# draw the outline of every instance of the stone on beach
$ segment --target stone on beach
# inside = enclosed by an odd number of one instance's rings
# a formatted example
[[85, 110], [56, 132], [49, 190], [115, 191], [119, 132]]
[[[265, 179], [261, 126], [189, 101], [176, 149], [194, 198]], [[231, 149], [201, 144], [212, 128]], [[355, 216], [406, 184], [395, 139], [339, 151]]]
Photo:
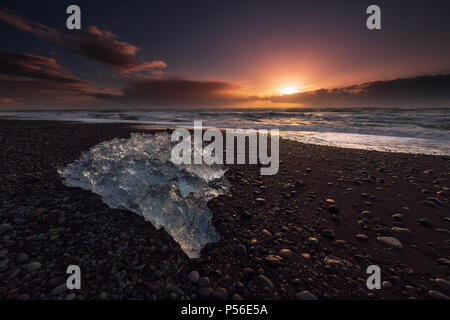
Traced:
[[388, 237], [385, 236], [381, 237], [377, 237], [377, 241], [381, 243], [382, 244], [395, 249], [403, 249], [403, 246], [401, 242], [397, 239], [393, 237]]

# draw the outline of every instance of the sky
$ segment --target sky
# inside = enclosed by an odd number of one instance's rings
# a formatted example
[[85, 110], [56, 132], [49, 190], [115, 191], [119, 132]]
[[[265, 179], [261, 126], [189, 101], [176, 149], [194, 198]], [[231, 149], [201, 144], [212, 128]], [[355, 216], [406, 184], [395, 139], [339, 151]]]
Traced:
[[[257, 107], [279, 108], [298, 107], [450, 107], [450, 1], [363, 1], [300, 1], [236, 1], [232, 0], [186, 1], [25, 1], [0, 1], [0, 109], [115, 108], [139, 109]], [[366, 7], [376, 3], [381, 9], [381, 30], [369, 30], [366, 26]], [[81, 30], [69, 30], [66, 26], [66, 8], [73, 3], [81, 8]]]

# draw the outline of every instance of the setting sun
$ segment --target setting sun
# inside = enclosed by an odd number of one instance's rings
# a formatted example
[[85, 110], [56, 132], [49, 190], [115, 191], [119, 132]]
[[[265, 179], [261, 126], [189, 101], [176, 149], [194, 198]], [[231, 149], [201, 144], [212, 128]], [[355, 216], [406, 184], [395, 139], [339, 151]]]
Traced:
[[299, 89], [296, 87], [284, 87], [286, 88], [282, 88], [277, 91], [281, 94], [279, 95], [285, 95], [297, 93], [299, 92]]

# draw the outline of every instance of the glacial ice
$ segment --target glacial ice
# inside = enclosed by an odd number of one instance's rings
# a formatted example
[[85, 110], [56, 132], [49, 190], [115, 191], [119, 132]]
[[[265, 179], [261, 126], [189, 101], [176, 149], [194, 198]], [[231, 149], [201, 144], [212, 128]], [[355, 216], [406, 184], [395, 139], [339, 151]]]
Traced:
[[79, 187], [97, 193], [109, 207], [129, 210], [141, 215], [158, 229], [163, 227], [181, 247], [184, 252], [191, 258], [199, 257], [201, 249], [208, 243], [219, 241], [219, 236], [211, 222], [212, 213], [207, 207], [207, 202], [211, 199], [227, 192], [229, 185], [224, 176], [225, 170], [221, 165], [183, 165], [174, 165], [170, 158], [173, 145], [170, 135], [165, 132], [153, 134], [132, 134], [130, 139], [115, 139], [101, 143], [91, 148], [89, 152], [83, 152], [79, 159], [58, 171], [65, 185], [72, 187]]

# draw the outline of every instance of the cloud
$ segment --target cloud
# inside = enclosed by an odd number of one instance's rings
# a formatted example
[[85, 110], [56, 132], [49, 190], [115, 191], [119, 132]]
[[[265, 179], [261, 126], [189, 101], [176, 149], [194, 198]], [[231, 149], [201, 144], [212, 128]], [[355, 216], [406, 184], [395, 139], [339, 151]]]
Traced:
[[35, 106], [38, 104], [42, 106], [69, 105], [73, 106], [73, 102], [95, 102], [94, 94], [108, 94], [113, 95], [118, 93], [116, 89], [102, 88], [94, 83], [77, 78], [72, 75], [70, 71], [63, 67], [53, 58], [29, 54], [16, 53], [0, 50], [0, 106], [16, 105], [27, 106]]
[[9, 24], [20, 30], [31, 33], [39, 37], [55, 42], [59, 42], [62, 40], [61, 37], [62, 36], [60, 32], [54, 29], [48, 27], [42, 24], [27, 20], [23, 18], [16, 13], [12, 11], [2, 7], [0, 7], [0, 19]]
[[116, 71], [122, 74], [129, 74], [135, 72], [148, 72], [151, 76], [155, 69], [163, 69], [167, 67], [165, 61], [138, 61], [136, 56], [139, 50], [139, 48], [131, 44], [117, 40], [115, 35], [111, 32], [106, 30], [102, 30], [96, 26], [90, 26], [84, 31], [69, 34], [65, 34], [57, 30], [35, 22], [26, 19], [14, 12], [4, 8], [0, 7], [0, 19], [18, 29], [32, 34], [39, 37], [53, 42], [62, 45], [71, 51], [82, 55], [88, 58], [107, 65]]
[[207, 107], [225, 105], [233, 103], [239, 103], [253, 100], [256, 97], [244, 96], [238, 94], [239, 86], [231, 83], [216, 81], [201, 81], [182, 79], [153, 79], [151, 80], [146, 80], [129, 82], [126, 87], [122, 90], [122, 95], [118, 96], [117, 95], [99, 94], [95, 95], [96, 98], [119, 103], [128, 103], [137, 104], [141, 106], [192, 107], [192, 106], [201, 107]]
[[115, 40], [115, 35], [108, 31], [102, 30], [95, 26], [91, 26], [86, 31], [74, 36], [75, 41], [71, 42], [70, 47], [71, 51], [79, 53], [86, 57], [110, 66], [115, 70], [123, 74], [154, 69], [162, 69], [167, 67], [166, 63], [162, 61], [151, 61], [137, 62], [136, 55], [139, 49], [139, 48], [128, 43]]
[[370, 82], [334, 89], [323, 89], [295, 94], [269, 97], [268, 100], [274, 103], [288, 103], [299, 104], [312, 107], [450, 107], [450, 74], [444, 74], [440, 75], [428, 75], [411, 78], [405, 78]]

